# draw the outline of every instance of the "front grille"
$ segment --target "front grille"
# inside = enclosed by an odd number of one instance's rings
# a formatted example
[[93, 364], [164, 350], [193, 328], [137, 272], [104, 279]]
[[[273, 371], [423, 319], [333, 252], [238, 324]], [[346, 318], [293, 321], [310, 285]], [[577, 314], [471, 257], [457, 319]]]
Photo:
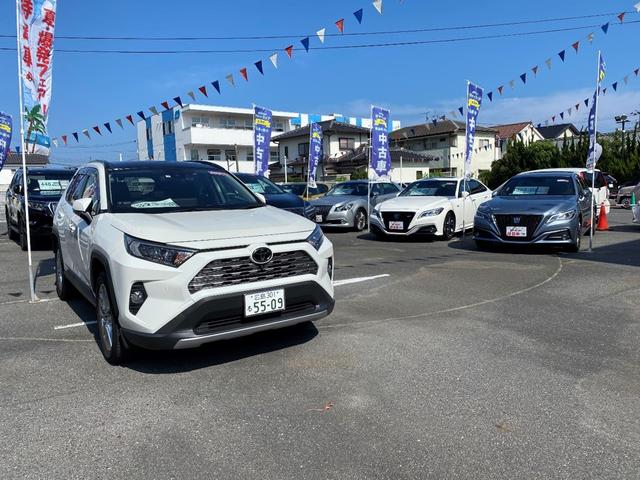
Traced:
[[[395, 232], [406, 232], [409, 226], [415, 215], [415, 212], [382, 212], [382, 216], [384, 223], [385, 227], [390, 231]], [[389, 223], [393, 221], [399, 221], [403, 222], [403, 230], [390, 230]]]
[[192, 294], [204, 289], [218, 288], [231, 285], [237, 285], [275, 279], [311, 274], [316, 275], [319, 267], [312, 258], [304, 251], [291, 251], [287, 252], [274, 253], [273, 258], [270, 262], [264, 265], [257, 265], [248, 257], [238, 257], [215, 260], [211, 262], [200, 271], [191, 281], [187, 287]]
[[[533, 236], [543, 217], [540, 215], [495, 215], [495, 219], [501, 236], [504, 240], [515, 241], [529, 241]], [[506, 237], [506, 226], [519, 226], [527, 228], [527, 237]], [[514, 222], [514, 217], [519, 217], [519, 222]]]
[[331, 210], [332, 206], [333, 205], [314, 205], [316, 210], [315, 209], [315, 214], [316, 216], [321, 215], [322, 217], [323, 222], [326, 221], [326, 218]]

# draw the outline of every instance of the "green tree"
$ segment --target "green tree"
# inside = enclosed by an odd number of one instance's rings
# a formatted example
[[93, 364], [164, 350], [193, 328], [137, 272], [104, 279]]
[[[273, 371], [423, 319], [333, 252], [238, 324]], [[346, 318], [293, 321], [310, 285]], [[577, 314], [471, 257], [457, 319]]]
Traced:
[[[28, 124], [27, 137], [26, 135], [27, 143], [30, 139], [32, 133], [37, 133], [44, 134], [46, 130], [45, 124], [45, 120], [44, 116], [41, 112], [41, 105], [37, 104], [31, 109], [25, 108], [25, 118]], [[36, 143], [34, 141], [32, 144], [32, 150], [31, 154], [35, 152]]]

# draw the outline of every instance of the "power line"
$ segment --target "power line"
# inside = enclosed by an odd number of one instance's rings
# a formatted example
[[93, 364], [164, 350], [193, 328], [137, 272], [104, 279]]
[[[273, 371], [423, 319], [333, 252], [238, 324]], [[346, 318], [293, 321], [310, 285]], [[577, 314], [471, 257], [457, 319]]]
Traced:
[[[377, 43], [310, 47], [310, 50], [334, 50], [355, 49], [376, 48], [451, 43], [485, 40], [503, 38], [520, 37], [581, 30], [600, 28], [599, 24], [573, 27], [543, 30], [468, 37], [459, 37], [444, 39]], [[239, 49], [173, 50], [103, 50], [81, 49], [55, 49], [56, 53], [95, 54], [166, 55], [173, 54], [201, 54], [224, 53], [271, 53], [281, 48], [271, 48], [269, 49]], [[640, 19], [635, 21], [628, 21], [623, 24], [613, 24], [621, 26], [640, 23]], [[0, 47], [0, 51], [8, 51], [15, 52], [16, 47]], [[295, 51], [304, 51], [304, 48], [296, 47]]]
[[[436, 27], [416, 29], [361, 32], [331, 33], [325, 33], [326, 37], [366, 36], [434, 32], [457, 30], [464, 30], [534, 24], [604, 17], [610, 17], [621, 13], [619, 12], [605, 13], [577, 16], [537, 19], [509, 22], [441, 27]], [[126, 41], [218, 41], [241, 40], [288, 39], [294, 39], [308, 36], [310, 34], [288, 34], [274, 35], [265, 35], [241, 36], [178, 37], [108, 36], [85, 36], [73, 35], [65, 36], [61, 35], [56, 36], [56, 40], [66, 40], [101, 41], [105, 40]], [[0, 38], [15, 38], [15, 35], [5, 34], [0, 34]], [[623, 13], [636, 13], [634, 11]]]

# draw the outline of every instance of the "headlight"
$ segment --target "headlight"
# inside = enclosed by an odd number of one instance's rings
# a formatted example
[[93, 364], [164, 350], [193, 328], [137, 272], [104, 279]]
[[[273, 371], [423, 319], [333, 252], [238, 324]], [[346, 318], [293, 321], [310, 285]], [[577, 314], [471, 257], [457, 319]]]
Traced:
[[163, 244], [142, 240], [129, 236], [125, 234], [125, 246], [128, 253], [135, 257], [152, 262], [177, 268], [194, 255], [197, 250], [170, 246]]
[[486, 220], [490, 222], [493, 222], [493, 217], [490, 211], [477, 210], [475, 215]]
[[555, 214], [550, 217], [547, 221], [548, 224], [559, 222], [569, 221], [576, 217], [577, 212], [576, 209], [564, 212]]
[[335, 211], [339, 211], [339, 212], [343, 211], [347, 211], [351, 209], [354, 205], [354, 203], [349, 203], [337, 207], [336, 206]]
[[377, 217], [378, 219], [382, 219], [380, 209], [379, 211], [379, 207], [377, 207], [373, 209], [373, 216]]
[[309, 243], [317, 250], [320, 248], [324, 240], [324, 235], [321, 228], [317, 225], [311, 235], [305, 240]]
[[440, 215], [444, 210], [443, 206], [438, 208], [431, 209], [425, 211], [420, 214], [419, 218], [434, 216]]

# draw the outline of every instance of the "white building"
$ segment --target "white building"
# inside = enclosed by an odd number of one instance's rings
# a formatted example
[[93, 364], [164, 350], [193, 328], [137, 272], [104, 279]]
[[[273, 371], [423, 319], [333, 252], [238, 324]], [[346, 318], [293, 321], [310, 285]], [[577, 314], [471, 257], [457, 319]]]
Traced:
[[544, 138], [532, 122], [521, 122], [517, 123], [492, 126], [497, 131], [496, 142], [496, 159], [500, 159], [506, 154], [508, 147], [511, 142], [521, 142], [525, 145], [544, 140]]
[[[464, 171], [464, 164], [466, 137], [465, 122], [450, 120], [445, 120], [434, 123], [421, 124], [400, 129], [393, 132], [390, 136], [391, 145], [404, 148], [432, 158], [428, 165], [431, 175], [446, 176], [461, 176]], [[476, 178], [481, 171], [490, 170], [493, 162], [496, 158], [495, 146], [496, 130], [487, 127], [477, 126], [475, 142], [472, 159], [472, 173]]]
[[[231, 171], [254, 172], [253, 151], [253, 108], [245, 108], [191, 104], [181, 107], [176, 107], [151, 116], [137, 123], [138, 159], [143, 160], [163, 160], [167, 161], [206, 160], [213, 161]], [[273, 110], [272, 137], [306, 126], [310, 122], [340, 118], [355, 126], [370, 123], [370, 119], [343, 116], [338, 114], [328, 115], [305, 114]], [[281, 161], [278, 145], [272, 142], [271, 147], [270, 163], [274, 164]]]

